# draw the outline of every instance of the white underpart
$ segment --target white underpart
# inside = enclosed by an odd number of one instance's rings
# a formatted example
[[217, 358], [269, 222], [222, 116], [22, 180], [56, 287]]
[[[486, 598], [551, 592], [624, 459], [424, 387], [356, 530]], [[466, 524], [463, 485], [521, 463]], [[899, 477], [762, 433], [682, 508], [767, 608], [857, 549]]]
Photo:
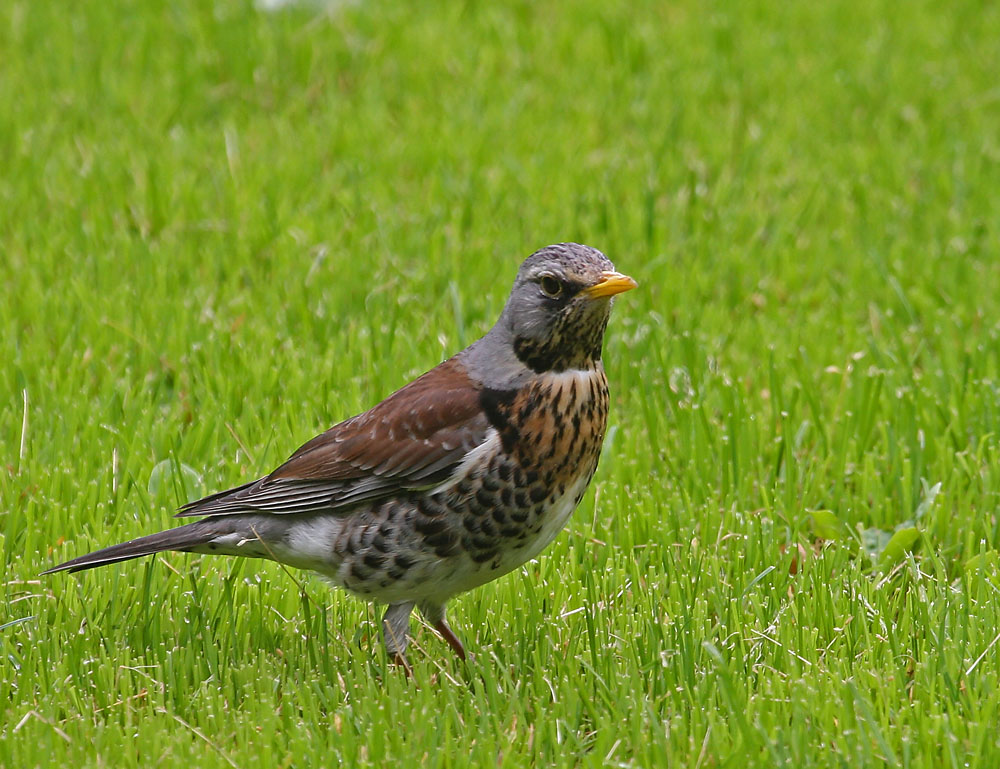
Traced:
[[522, 562], [529, 560], [537, 555], [549, 545], [562, 530], [576, 507], [590, 479], [589, 474], [582, 474], [567, 488], [563, 495], [555, 500], [546, 515], [541, 529], [531, 543], [526, 553], [521, 556]]
[[466, 454], [451, 476], [431, 491], [430, 494], [437, 494], [448, 490], [495, 454], [501, 450], [501, 441], [498, 431], [491, 427], [487, 432], [485, 440]]
[[334, 543], [340, 534], [346, 519], [342, 517], [332, 516], [316, 516], [311, 518], [296, 521], [289, 530], [286, 541], [273, 545], [274, 553], [282, 562], [299, 568], [311, 570], [330, 575], [340, 562], [333, 558], [335, 552]]
[[[246, 517], [240, 530], [216, 536], [209, 545], [196, 549], [196, 552], [269, 558], [294, 567], [330, 574], [337, 565], [334, 555], [334, 543], [340, 534], [346, 519], [339, 516], [292, 517], [262, 515]], [[281, 531], [274, 531], [277, 524]]]
[[213, 552], [226, 554], [239, 555], [246, 554], [239, 550], [249, 543], [260, 544], [257, 539], [248, 538], [245, 532], [231, 532], [214, 537], [211, 541], [214, 550], [210, 549], [204, 551], [209, 553]]

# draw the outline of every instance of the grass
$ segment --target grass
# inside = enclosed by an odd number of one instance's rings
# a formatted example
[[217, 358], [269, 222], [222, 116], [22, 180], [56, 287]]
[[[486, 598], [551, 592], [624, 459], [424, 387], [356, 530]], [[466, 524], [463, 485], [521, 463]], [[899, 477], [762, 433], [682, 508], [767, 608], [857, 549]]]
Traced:
[[[257, 766], [994, 767], [1000, 758], [1000, 518], [1000, 92], [995, 85], [999, 8], [983, 2], [680, 3], [344, 4], [263, 12], [246, 2], [130, 1], [72, 4], [13, 0], [0, 6], [0, 450], [0, 766]], [[477, 658], [463, 667], [429, 629], [418, 629], [412, 681], [388, 670], [376, 641], [373, 609], [308, 577], [294, 580], [275, 565], [176, 554], [73, 576], [36, 576], [56, 561], [170, 525], [175, 505], [265, 472], [318, 430], [361, 410], [484, 332], [499, 311], [519, 260], [541, 244], [574, 239], [600, 247], [642, 286], [618, 302], [606, 346], [614, 421], [597, 478], [570, 527], [535, 564], [453, 602], [451, 620]]]

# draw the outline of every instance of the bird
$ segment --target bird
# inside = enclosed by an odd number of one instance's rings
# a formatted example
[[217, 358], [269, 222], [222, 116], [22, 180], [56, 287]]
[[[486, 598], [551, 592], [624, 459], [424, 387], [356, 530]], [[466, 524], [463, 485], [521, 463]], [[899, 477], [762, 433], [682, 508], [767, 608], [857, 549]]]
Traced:
[[533, 559], [556, 537], [580, 502], [596, 470], [606, 429], [610, 396], [602, 359], [603, 342], [614, 296], [638, 286], [597, 249], [576, 243], [561, 243], [541, 248], [522, 262], [498, 320], [483, 337], [359, 415], [339, 423], [302, 445], [289, 459], [264, 477], [183, 505], [176, 516], [199, 520], [73, 558], [42, 573], [76, 572], [167, 551], [263, 558], [315, 573], [363, 599], [386, 606], [381, 625], [382, 641], [391, 661], [406, 666], [411, 614], [415, 607], [463, 661], [467, 651], [446, 620], [445, 607], [450, 598], [490, 582]]

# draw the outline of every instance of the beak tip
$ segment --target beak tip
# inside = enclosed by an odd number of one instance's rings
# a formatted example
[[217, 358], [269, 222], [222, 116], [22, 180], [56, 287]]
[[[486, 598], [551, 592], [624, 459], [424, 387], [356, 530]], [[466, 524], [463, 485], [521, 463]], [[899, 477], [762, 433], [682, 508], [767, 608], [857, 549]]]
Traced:
[[608, 297], [631, 290], [637, 287], [638, 283], [631, 277], [621, 273], [609, 271], [602, 274], [602, 278], [600, 282], [586, 290], [592, 298]]

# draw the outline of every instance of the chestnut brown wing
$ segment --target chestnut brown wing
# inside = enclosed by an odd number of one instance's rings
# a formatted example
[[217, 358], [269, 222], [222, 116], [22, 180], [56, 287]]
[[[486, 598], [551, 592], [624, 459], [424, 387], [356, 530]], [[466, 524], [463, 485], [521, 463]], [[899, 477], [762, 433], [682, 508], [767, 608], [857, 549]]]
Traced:
[[468, 452], [484, 441], [490, 425], [480, 404], [479, 391], [456, 358], [450, 359], [415, 380], [368, 411], [336, 425], [303, 445], [283, 464], [263, 479], [183, 505], [177, 517], [256, 513], [288, 514], [337, 511], [402, 491], [433, 487], [446, 479]]

